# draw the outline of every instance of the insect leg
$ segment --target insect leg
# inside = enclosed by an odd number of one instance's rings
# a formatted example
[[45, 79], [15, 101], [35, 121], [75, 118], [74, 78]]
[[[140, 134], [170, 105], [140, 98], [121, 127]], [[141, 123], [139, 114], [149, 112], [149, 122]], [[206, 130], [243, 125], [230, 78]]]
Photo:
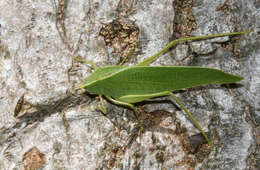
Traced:
[[93, 61], [89, 61], [82, 59], [81, 59], [78, 57], [73, 56], [72, 58], [77, 61], [83, 63], [89, 64], [94, 68], [92, 69], [97, 70], [98, 67], [96, 65]]
[[102, 96], [103, 95], [99, 95], [99, 97], [101, 105], [98, 109], [100, 110], [105, 114], [107, 114], [107, 110], [106, 110]]
[[163, 54], [170, 48], [174, 46], [179, 43], [184, 42], [191, 40], [200, 40], [212, 38], [227, 36], [243, 34], [247, 34], [253, 31], [251, 30], [248, 30], [239, 32], [224, 33], [212, 35], [201, 36], [195, 37], [190, 37], [177, 39], [172, 41], [168, 44], [161, 50], [152, 56], [146, 59], [142, 62], [136, 65], [139, 66], [147, 66], [153, 62], [159, 55]]
[[125, 106], [130, 108], [134, 111], [135, 115], [135, 116], [137, 119], [139, 127], [142, 133], [143, 131], [144, 133], [144, 130], [141, 120], [140, 121], [139, 116], [135, 106], [132, 104], [119, 101], [112, 98], [108, 96], [106, 96], [107, 99], [112, 102], [116, 104]]
[[209, 145], [212, 151], [214, 148], [214, 146], [211, 141], [206, 134], [202, 129], [201, 127], [198, 123], [193, 117], [191, 113], [190, 113], [179, 99], [171, 92], [169, 92], [169, 95], [172, 96], [177, 103], [181, 108], [188, 116], [191, 121], [194, 125], [200, 132], [202, 134]]
[[133, 52], [134, 53], [136, 46], [136, 45], [137, 44], [133, 43], [130, 48], [128, 53], [124, 56], [123, 60], [118, 64], [119, 66], [123, 65], [130, 56], [132, 56]]

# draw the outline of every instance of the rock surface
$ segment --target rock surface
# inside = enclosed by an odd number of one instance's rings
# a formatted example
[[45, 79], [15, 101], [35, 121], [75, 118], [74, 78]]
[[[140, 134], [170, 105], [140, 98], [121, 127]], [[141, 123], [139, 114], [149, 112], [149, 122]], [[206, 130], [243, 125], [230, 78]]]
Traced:
[[[211, 0], [155, 0], [151, 1], [121, 0], [108, 1], [94, 0], [76, 0], [72, 1], [52, 0], [48, 1], [32, 0], [22, 1], [8, 0], [0, 2], [0, 152], [0, 169], [42, 168], [47, 169], [227, 169], [259, 169], [260, 161], [260, 48], [259, 30], [260, 24], [260, 1], [228, 0], [215, 1]], [[248, 35], [218, 38], [202, 41], [185, 43], [178, 45], [157, 59], [152, 65], [193, 65], [217, 68], [227, 72], [243, 76], [244, 80], [235, 85], [209, 86], [190, 89], [176, 93], [214, 142], [215, 148], [212, 153], [195, 128], [169, 97], [156, 98], [138, 105], [145, 128], [145, 133], [139, 134], [137, 126], [137, 122], [131, 110], [105, 102], [109, 114], [104, 115], [94, 109], [99, 102], [97, 97], [80, 91], [71, 95], [70, 91], [92, 72], [91, 66], [71, 60], [73, 55], [95, 62], [98, 66], [113, 65], [117, 64], [129, 53], [127, 64], [134, 65], [157, 52], [173, 39], [189, 36], [207, 35], [248, 29], [255, 30]], [[109, 23], [114, 30], [100, 31], [104, 28], [110, 28]]]

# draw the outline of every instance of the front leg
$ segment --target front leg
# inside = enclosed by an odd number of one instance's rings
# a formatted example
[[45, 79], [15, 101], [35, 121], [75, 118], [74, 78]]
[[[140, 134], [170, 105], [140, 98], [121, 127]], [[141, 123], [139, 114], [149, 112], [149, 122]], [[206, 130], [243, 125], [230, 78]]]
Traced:
[[72, 58], [77, 61], [81, 63], [85, 63], [91, 65], [94, 70], [97, 70], [97, 68], [96, 64], [92, 61], [88, 61], [75, 56], [72, 57]]
[[99, 95], [99, 97], [101, 105], [97, 106], [95, 106], [95, 110], [99, 110], [100, 111], [104, 114], [107, 114], [107, 112], [103, 99], [102, 95]]

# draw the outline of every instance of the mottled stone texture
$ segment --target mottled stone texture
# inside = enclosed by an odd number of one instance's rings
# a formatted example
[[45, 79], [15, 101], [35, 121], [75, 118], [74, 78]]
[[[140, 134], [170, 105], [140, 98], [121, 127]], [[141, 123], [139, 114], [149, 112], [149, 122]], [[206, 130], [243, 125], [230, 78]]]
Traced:
[[[260, 161], [259, 150], [260, 140], [259, 136], [260, 112], [260, 41], [259, 37], [260, 19], [260, 0], [247, 1], [243, 0], [132, 0], [46, 0], [0, 0], [0, 154], [0, 169], [18, 169], [38, 167], [44, 169], [187, 169], [259, 169]], [[194, 127], [169, 97], [158, 98], [137, 105], [146, 130], [143, 134], [138, 132], [136, 120], [131, 110], [105, 102], [109, 114], [106, 116], [95, 110], [98, 100], [95, 96], [79, 91], [70, 95], [71, 89], [79, 84], [82, 79], [90, 74], [92, 70], [90, 66], [72, 60], [72, 55], [94, 61], [99, 66], [118, 64], [130, 49], [127, 64], [133, 65], [152, 55], [172, 40], [180, 37], [213, 34], [247, 29], [255, 30], [249, 35], [219, 38], [197, 42], [184, 43], [175, 47], [156, 60], [152, 65], [194, 65], [218, 68], [227, 72], [243, 76], [244, 80], [235, 85], [199, 87], [178, 92], [177, 96], [181, 99], [213, 141], [215, 146], [214, 152], [209, 153], [209, 149]], [[115, 22], [120, 30], [113, 29], [111, 36], [100, 32], [103, 27]], [[37, 152], [31, 153], [29, 161], [24, 162], [32, 148], [37, 148]]]

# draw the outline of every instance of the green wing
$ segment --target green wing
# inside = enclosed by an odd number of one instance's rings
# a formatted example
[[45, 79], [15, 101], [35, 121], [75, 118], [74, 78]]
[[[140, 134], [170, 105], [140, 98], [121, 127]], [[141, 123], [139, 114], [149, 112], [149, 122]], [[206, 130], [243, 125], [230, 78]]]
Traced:
[[177, 66], [173, 67], [167, 66], [135, 66], [131, 67], [117, 66], [109, 66], [107, 67], [101, 68], [96, 71], [92, 75], [85, 79], [85, 84], [84, 88], [91, 93], [98, 94], [102, 94], [107, 96], [111, 96], [115, 99], [124, 102], [130, 103], [134, 103], [142, 101], [153, 97], [166, 95], [168, 91], [172, 91], [198, 86], [212, 84], [222, 84], [233, 83], [243, 79], [242, 78], [234, 75], [223, 72], [223, 71], [211, 68], [195, 67], [187, 67]]

